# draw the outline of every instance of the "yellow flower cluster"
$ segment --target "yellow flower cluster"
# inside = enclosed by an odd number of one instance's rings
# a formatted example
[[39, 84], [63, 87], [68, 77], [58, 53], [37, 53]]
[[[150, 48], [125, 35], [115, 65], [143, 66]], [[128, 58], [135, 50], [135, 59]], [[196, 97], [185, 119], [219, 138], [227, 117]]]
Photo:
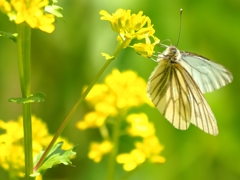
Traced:
[[[22, 117], [21, 117], [16, 121], [17, 120], [13, 120], [6, 122], [0, 120], [0, 131], [5, 133], [0, 133], [0, 166], [11, 173], [12, 173], [11, 176], [16, 176], [23, 177], [24, 175], [24, 159], [23, 136], [23, 130]], [[47, 146], [50, 141], [51, 141], [52, 137], [48, 132], [46, 124], [40, 119], [34, 116], [32, 116], [32, 122], [33, 130], [32, 134], [33, 138], [33, 156], [34, 156]], [[59, 141], [64, 141], [63, 147], [64, 149], [68, 149], [72, 148], [73, 145], [71, 144], [66, 140], [62, 138], [59, 138]]]
[[123, 164], [123, 167], [125, 171], [130, 171], [134, 169], [139, 165], [143, 163], [148, 159], [153, 163], [163, 163], [165, 162], [165, 158], [163, 156], [159, 155], [163, 149], [163, 146], [160, 144], [158, 139], [155, 134], [155, 129], [152, 123], [148, 121], [148, 117], [143, 113], [139, 114], [132, 114], [127, 117], [127, 121], [132, 125], [128, 128], [128, 133], [132, 136], [139, 136], [143, 138], [142, 142], [137, 141], [135, 144], [135, 149], [133, 149], [130, 153], [126, 153], [120, 154], [117, 157], [117, 161], [119, 164]]
[[132, 71], [118, 72], [120, 70], [114, 69], [110, 75], [105, 78], [105, 83], [99, 84], [94, 85], [86, 98], [87, 103], [93, 106], [94, 110], [90, 112], [85, 115], [83, 120], [78, 122], [77, 125], [78, 128], [83, 130], [89, 128], [99, 128], [104, 139], [105, 139], [102, 143], [93, 142], [90, 146], [90, 151], [88, 155], [90, 159], [93, 159], [96, 163], [101, 161], [103, 155], [109, 153], [112, 148], [112, 143], [109, 141], [108, 132], [105, 126], [107, 119], [113, 118], [114, 120], [120, 116], [128, 111], [132, 107], [140, 106], [145, 103], [146, 103], [152, 106], [151, 102], [148, 98], [146, 94], [146, 82], [142, 78], [138, 77], [136, 73]]
[[112, 145], [110, 141], [106, 140], [101, 143], [96, 142], [92, 142], [90, 146], [90, 150], [88, 154], [88, 157], [93, 160], [93, 161], [97, 163], [101, 161], [103, 155], [109, 153], [111, 151], [112, 147]]
[[[94, 110], [86, 114], [83, 120], [77, 123], [77, 127], [83, 130], [89, 128], [99, 128], [100, 131], [103, 138], [103, 142], [95, 142], [91, 143], [88, 157], [95, 162], [100, 162], [103, 156], [111, 151], [117, 143], [113, 141], [108, 132], [106, 124], [108, 122], [115, 123], [122, 122], [125, 118], [129, 125], [126, 131], [130, 136], [141, 137], [144, 141], [135, 143], [135, 149], [128, 153], [121, 154], [117, 156], [117, 162], [123, 164], [126, 171], [130, 171], [147, 160], [147, 159], [155, 163], [162, 163], [165, 161], [164, 157], [159, 155], [163, 149], [163, 146], [159, 142], [155, 134], [155, 129], [153, 123], [149, 122], [145, 113], [137, 114], [131, 114], [127, 115], [128, 111], [133, 107], [141, 106], [142, 104], [146, 103], [152, 106], [151, 102], [146, 95], [146, 83], [142, 78], [138, 77], [136, 73], [132, 71], [119, 72], [117, 69], [114, 69], [111, 74], [106, 77], [105, 82], [106, 83], [94, 85], [92, 89], [86, 98], [87, 103], [93, 106]], [[121, 125], [119, 125], [117, 130], [121, 131]], [[111, 121], [105, 121], [107, 120], [113, 120]]]
[[32, 28], [38, 28], [43, 31], [49, 33], [53, 32], [55, 27], [54, 27], [53, 23], [55, 20], [54, 15], [50, 14], [46, 14], [44, 11], [44, 7], [45, 7], [49, 4], [49, 0], [12, 0], [9, 2], [6, 0], [0, 0], [0, 9], [3, 13], [7, 14], [10, 18], [10, 20], [14, 20], [16, 24], [19, 24], [25, 22]]
[[[151, 57], [154, 52], [154, 49], [155, 45], [159, 43], [161, 41], [156, 37], [154, 35], [155, 31], [149, 17], [143, 15], [143, 12], [141, 11], [137, 14], [131, 14], [131, 10], [118, 9], [116, 12], [111, 15], [107, 12], [103, 10], [100, 11], [100, 15], [102, 15], [101, 20], [106, 20], [110, 22], [111, 24], [112, 30], [118, 33], [118, 37], [117, 38], [118, 42], [123, 44], [124, 48], [129, 47], [133, 48], [135, 51], [143, 56], [147, 57]], [[133, 39], [141, 40], [144, 39], [146, 43], [135, 43], [134, 45], [130, 46], [129, 46]], [[152, 44], [151, 40], [152, 38], [153, 42]]]
[[155, 132], [154, 126], [153, 123], [149, 122], [147, 117], [146, 114], [142, 113], [143, 114], [132, 114], [127, 117], [127, 122], [131, 125], [128, 129], [128, 133], [133, 136], [137, 136], [144, 137], [142, 138], [148, 137], [154, 134]]
[[126, 71], [122, 73], [115, 69], [114, 69], [111, 74], [106, 77], [104, 84], [98, 84], [94, 85], [85, 100], [94, 107], [94, 111], [90, 112], [86, 114], [83, 120], [77, 123], [77, 128], [82, 129], [100, 127], [105, 123], [107, 117], [115, 117], [122, 111], [126, 111], [133, 107], [139, 106], [145, 103], [153, 105], [146, 95], [146, 82], [142, 78], [138, 77], [136, 73], [132, 71]]

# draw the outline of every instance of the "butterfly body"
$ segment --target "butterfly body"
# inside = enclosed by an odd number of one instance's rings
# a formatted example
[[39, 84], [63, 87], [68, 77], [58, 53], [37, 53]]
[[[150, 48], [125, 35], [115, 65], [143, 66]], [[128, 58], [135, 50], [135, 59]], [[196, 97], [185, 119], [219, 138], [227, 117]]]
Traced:
[[195, 125], [207, 133], [214, 135], [218, 135], [218, 129], [216, 120], [212, 111], [205, 99], [202, 93], [210, 92], [223, 86], [224, 86], [232, 81], [232, 75], [226, 68], [201, 56], [192, 53], [179, 51], [175, 46], [168, 46], [164, 52], [158, 55], [157, 59], [158, 65], [149, 78], [147, 91], [150, 98], [156, 107], [165, 117], [169, 121], [177, 128], [185, 131], [191, 123]]

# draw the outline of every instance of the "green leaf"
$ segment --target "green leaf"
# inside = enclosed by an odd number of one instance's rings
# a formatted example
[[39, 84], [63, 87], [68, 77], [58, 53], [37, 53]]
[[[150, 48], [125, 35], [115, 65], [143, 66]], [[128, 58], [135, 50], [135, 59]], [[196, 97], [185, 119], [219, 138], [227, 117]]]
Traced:
[[15, 42], [17, 42], [17, 33], [11, 33], [0, 31], [0, 38], [1, 36], [9, 39]]
[[45, 11], [49, 13], [54, 15], [55, 16], [59, 18], [63, 18], [63, 16], [61, 12], [63, 9], [62, 7], [56, 5], [58, 1], [56, 0], [52, 0], [54, 1], [50, 1], [50, 5], [46, 6], [44, 9]]
[[45, 94], [40, 92], [37, 93], [33, 94], [32, 93], [29, 97], [25, 98], [11, 98], [7, 101], [11, 102], [20, 103], [18, 104], [22, 103], [24, 104], [28, 103], [37, 102], [41, 102], [45, 101]]
[[[63, 142], [58, 142], [58, 143], [54, 145], [47, 156], [42, 164], [37, 170], [37, 171], [30, 175], [33, 177], [35, 177], [41, 174], [47, 169], [52, 168], [53, 165], [59, 164], [61, 163], [65, 165], [70, 165], [73, 163], [70, 161], [70, 157], [75, 155], [77, 153], [72, 150], [76, 147], [76, 146], [68, 150], [62, 150], [61, 148], [63, 144]], [[34, 161], [34, 166], [36, 166], [36, 165], [40, 159], [44, 152], [44, 150], [43, 149], [40, 153], [35, 156]]]

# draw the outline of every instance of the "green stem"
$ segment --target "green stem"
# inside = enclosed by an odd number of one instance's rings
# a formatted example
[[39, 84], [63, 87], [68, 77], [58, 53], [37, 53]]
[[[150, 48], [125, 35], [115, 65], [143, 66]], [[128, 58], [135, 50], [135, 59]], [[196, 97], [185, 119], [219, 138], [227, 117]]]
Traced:
[[[113, 126], [113, 133], [112, 138], [113, 148], [109, 157], [107, 176], [107, 180], [113, 180], [115, 175], [116, 160], [116, 156], [118, 152], [119, 140], [120, 133], [120, 129], [121, 121], [125, 115], [125, 111], [123, 110], [120, 114], [118, 118], [114, 121]], [[124, 47], [126, 42], [128, 41], [126, 41], [121, 44], [118, 44], [118, 46], [115, 52], [116, 52], [120, 51], [118, 50]]]
[[125, 116], [126, 112], [124, 109], [122, 109], [119, 116], [115, 120], [113, 126], [112, 132], [113, 132], [112, 138], [113, 148], [111, 151], [109, 158], [108, 166], [107, 170], [107, 180], [113, 180], [115, 175], [116, 163], [116, 157], [118, 153], [119, 141], [120, 133], [121, 135], [120, 129], [122, 120]]
[[44, 153], [34, 168], [34, 172], [36, 172], [41, 165], [45, 158], [48, 154], [52, 147], [55, 143], [58, 138], [68, 123], [76, 111], [79, 105], [80, 105], [87, 95], [96, 82], [103, 73], [110, 63], [113, 61], [120, 51], [121, 50], [123, 49], [124, 44], [119, 44], [114, 54], [113, 53], [113, 58], [109, 59], [103, 66], [90, 84], [73, 107], [72, 109], [67, 116], [55, 134], [53, 138], [50, 143], [46, 149]]
[[[19, 73], [21, 90], [22, 96], [23, 98], [27, 98], [31, 94], [30, 77], [30, 59], [31, 33], [31, 29], [26, 23], [22, 23], [22, 24], [17, 25], [18, 36], [17, 40], [18, 62]], [[32, 133], [31, 112], [31, 105], [32, 104], [28, 103], [26, 104], [22, 104], [23, 122], [24, 138], [24, 142], [25, 164], [25, 180], [34, 179], [29, 176], [33, 171], [33, 165], [32, 144]]]

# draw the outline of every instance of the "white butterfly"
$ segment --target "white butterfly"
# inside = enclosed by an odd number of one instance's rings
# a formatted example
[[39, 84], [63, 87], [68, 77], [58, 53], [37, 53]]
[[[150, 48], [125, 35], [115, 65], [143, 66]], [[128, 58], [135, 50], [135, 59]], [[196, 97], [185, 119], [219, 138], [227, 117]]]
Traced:
[[149, 79], [147, 91], [150, 98], [156, 107], [165, 117], [169, 121], [178, 129], [185, 130], [189, 127], [190, 123], [195, 125], [207, 133], [214, 135], [218, 135], [218, 129], [216, 120], [212, 111], [202, 93], [211, 92], [229, 83], [233, 80], [232, 74], [225, 68], [221, 65], [211, 61], [208, 59], [192, 53], [186, 52], [180, 52], [176, 47], [171, 45], [166, 47], [168, 48], [163, 53], [158, 55], [156, 60], [159, 64], [152, 73]]

